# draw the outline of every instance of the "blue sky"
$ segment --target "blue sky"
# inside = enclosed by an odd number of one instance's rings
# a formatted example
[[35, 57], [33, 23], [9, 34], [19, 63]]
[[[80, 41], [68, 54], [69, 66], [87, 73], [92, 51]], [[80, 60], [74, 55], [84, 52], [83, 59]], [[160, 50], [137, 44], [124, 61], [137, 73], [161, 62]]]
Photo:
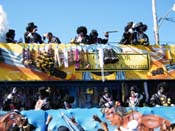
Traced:
[[[117, 42], [121, 39], [123, 31], [124, 26], [130, 21], [138, 22], [142, 21], [143, 23], [148, 25], [148, 29], [146, 32], [150, 39], [150, 42], [154, 44], [153, 24], [152, 7], [152, 0], [28, 0], [30, 1], [22, 0], [1, 0], [0, 5], [2, 5], [5, 12], [6, 12], [8, 21], [9, 27], [16, 30], [16, 37], [17, 41], [21, 36], [23, 39], [23, 35], [25, 31], [25, 28], [29, 22], [34, 22], [38, 27], [38, 32], [42, 35], [46, 32], [51, 32], [55, 35], [59, 37], [62, 43], [68, 43], [76, 34], [76, 28], [81, 25], [86, 26], [89, 33], [93, 29], [97, 29], [99, 33], [100, 37], [103, 37], [103, 31], [118, 30], [120, 31], [117, 33], [110, 34], [110, 42]], [[160, 36], [160, 43], [175, 43], [175, 23], [166, 21], [165, 20], [159, 30]], [[175, 2], [174, 0], [157, 0], [157, 14], [159, 18], [165, 15]], [[175, 17], [175, 12], [172, 11], [167, 17]]]

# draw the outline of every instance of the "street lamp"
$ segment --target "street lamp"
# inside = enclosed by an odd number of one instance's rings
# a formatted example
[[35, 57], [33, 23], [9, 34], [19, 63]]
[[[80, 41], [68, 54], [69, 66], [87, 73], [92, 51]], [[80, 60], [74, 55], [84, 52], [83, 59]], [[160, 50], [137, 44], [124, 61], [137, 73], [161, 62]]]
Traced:
[[163, 22], [172, 10], [175, 11], [175, 4], [172, 5], [174, 6], [170, 8], [164, 16], [164, 17], [161, 18], [159, 22], [159, 26], [157, 20], [156, 4], [156, 0], [152, 0], [152, 5], [153, 19], [154, 29], [155, 43], [157, 45], [159, 45], [159, 29]]
[[158, 22], [159, 22], [159, 26], [157, 27], [161, 28], [160, 27], [165, 19], [166, 19], [170, 12], [173, 11], [175, 12], [175, 4], [173, 4], [173, 5], [167, 12], [164, 16], [160, 18]]

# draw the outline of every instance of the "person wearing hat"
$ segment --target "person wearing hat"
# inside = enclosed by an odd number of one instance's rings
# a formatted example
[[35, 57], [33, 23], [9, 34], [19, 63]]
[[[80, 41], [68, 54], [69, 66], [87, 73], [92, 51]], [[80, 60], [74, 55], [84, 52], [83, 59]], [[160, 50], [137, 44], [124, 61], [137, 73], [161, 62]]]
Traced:
[[139, 101], [142, 101], [143, 97], [143, 95], [139, 93], [138, 94], [137, 87], [138, 86], [134, 85], [130, 87], [129, 95], [127, 99], [127, 106], [132, 107], [141, 106], [141, 102]]
[[49, 89], [45, 87], [40, 87], [38, 90], [39, 99], [37, 101], [35, 106], [35, 110], [46, 110], [51, 108], [50, 102], [49, 95], [50, 92], [46, 91]]
[[108, 90], [109, 89], [105, 87], [103, 93], [103, 94], [100, 98], [99, 102], [99, 106], [100, 108], [111, 107], [114, 105], [112, 97], [112, 94], [111, 96]]
[[77, 36], [73, 39], [72, 38], [71, 43], [80, 44], [80, 43], [87, 44], [89, 40], [89, 36], [87, 34], [87, 28], [84, 26], [79, 26], [76, 31], [77, 32]]
[[160, 82], [157, 86], [157, 92], [151, 96], [150, 101], [151, 106], [169, 106], [174, 105], [171, 103], [171, 99], [172, 98], [168, 97], [167, 90], [167, 83], [165, 82]]
[[148, 37], [146, 33], [145, 35], [145, 33], [147, 29], [147, 25], [142, 23], [143, 22], [139, 22], [135, 24], [134, 28], [135, 32], [133, 34], [133, 39], [132, 43], [137, 45], [141, 45], [148, 46], [149, 44], [149, 37]]
[[130, 21], [132, 22], [128, 22], [124, 29], [124, 34], [123, 32], [122, 38], [120, 42], [120, 44], [126, 44], [124, 45], [128, 44], [132, 44], [133, 35], [134, 31], [133, 28], [134, 22]]
[[89, 39], [88, 44], [93, 44], [97, 43], [102, 44], [106, 44], [108, 41], [109, 36], [108, 32], [105, 32], [104, 34], [105, 38], [103, 39], [98, 37], [98, 33], [97, 30], [93, 29], [93, 31], [92, 29], [89, 35]]
[[37, 26], [33, 23], [35, 22], [31, 22], [27, 24], [29, 25], [26, 27], [26, 32], [24, 33], [24, 37], [25, 43], [41, 43], [39, 44], [43, 43], [41, 35], [37, 33]]
[[6, 34], [6, 42], [9, 43], [16, 43], [18, 42], [14, 39], [15, 37], [15, 30], [13, 29], [9, 29], [9, 30]]

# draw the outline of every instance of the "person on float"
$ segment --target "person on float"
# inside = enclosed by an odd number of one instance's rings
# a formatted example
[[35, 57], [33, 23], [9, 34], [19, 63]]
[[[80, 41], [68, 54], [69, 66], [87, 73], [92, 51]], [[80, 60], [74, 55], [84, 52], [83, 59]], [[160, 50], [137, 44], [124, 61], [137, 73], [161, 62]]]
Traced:
[[133, 30], [134, 22], [130, 21], [132, 22], [128, 22], [126, 26], [124, 28], [124, 32], [122, 36], [122, 38], [120, 42], [120, 44], [129, 45], [127, 44], [132, 44], [134, 29]]
[[79, 43], [83, 44], [87, 44], [89, 40], [89, 36], [87, 34], [87, 28], [84, 26], [79, 26], [76, 31], [77, 35], [78, 36], [74, 36], [76, 37], [72, 39], [71, 42], [72, 43], [77, 44], [81, 44]]
[[45, 87], [41, 87], [38, 89], [38, 93], [39, 97], [35, 105], [35, 110], [46, 110], [51, 109], [50, 98], [49, 99], [50, 89]]
[[12, 90], [7, 96], [3, 102], [3, 105], [2, 110], [10, 111], [16, 109], [20, 110], [23, 106], [22, 103], [23, 103], [22, 99], [23, 101], [22, 97], [18, 92], [17, 88], [15, 86]]
[[59, 38], [55, 36], [50, 32], [46, 33], [45, 33], [43, 37], [44, 41], [47, 37], [48, 41], [48, 43], [56, 43], [60, 44], [61, 42]]
[[160, 82], [157, 86], [157, 92], [151, 96], [150, 101], [150, 105], [153, 106], [173, 106], [175, 105], [171, 103], [171, 98], [169, 97], [168, 96], [167, 83], [165, 82]]
[[99, 102], [99, 107], [102, 108], [108, 107], [112, 107], [114, 104], [112, 96], [109, 91], [107, 87], [105, 87], [103, 93], [104, 94], [100, 97]]
[[129, 95], [128, 95], [126, 99], [128, 100], [126, 100], [127, 104], [126, 102], [127, 106], [131, 107], [142, 106], [143, 95], [140, 93], [138, 93], [137, 88], [137, 87], [138, 86], [134, 85], [130, 87]]
[[148, 27], [146, 26], [148, 25], [141, 23], [143, 22], [139, 22], [135, 24], [133, 28], [134, 28], [134, 30], [132, 44], [137, 45], [142, 45], [147, 46], [151, 43], [149, 43], [149, 38], [147, 34], [145, 33]]
[[89, 39], [88, 44], [97, 44], [95, 43], [102, 44], [106, 44], [108, 42], [109, 34], [110, 33], [106, 32], [104, 34], [105, 38], [100, 38], [98, 35], [98, 34], [97, 30], [93, 29], [93, 31], [92, 29], [89, 35]]
[[33, 23], [35, 22], [31, 22], [27, 24], [29, 25], [26, 27], [26, 32], [24, 33], [24, 37], [25, 43], [41, 43], [39, 44], [43, 43], [41, 35], [38, 33], [37, 34], [38, 27]]
[[15, 30], [13, 29], [9, 29], [7, 33], [6, 34], [6, 42], [9, 43], [17, 43], [17, 41], [15, 39]]

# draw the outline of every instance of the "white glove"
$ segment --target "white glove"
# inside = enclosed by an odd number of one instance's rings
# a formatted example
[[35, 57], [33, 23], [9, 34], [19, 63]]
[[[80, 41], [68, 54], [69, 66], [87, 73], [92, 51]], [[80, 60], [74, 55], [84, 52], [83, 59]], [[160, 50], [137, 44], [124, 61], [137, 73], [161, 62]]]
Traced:
[[27, 36], [27, 37], [32, 38], [32, 36], [33, 38], [32, 33], [29, 33]]

